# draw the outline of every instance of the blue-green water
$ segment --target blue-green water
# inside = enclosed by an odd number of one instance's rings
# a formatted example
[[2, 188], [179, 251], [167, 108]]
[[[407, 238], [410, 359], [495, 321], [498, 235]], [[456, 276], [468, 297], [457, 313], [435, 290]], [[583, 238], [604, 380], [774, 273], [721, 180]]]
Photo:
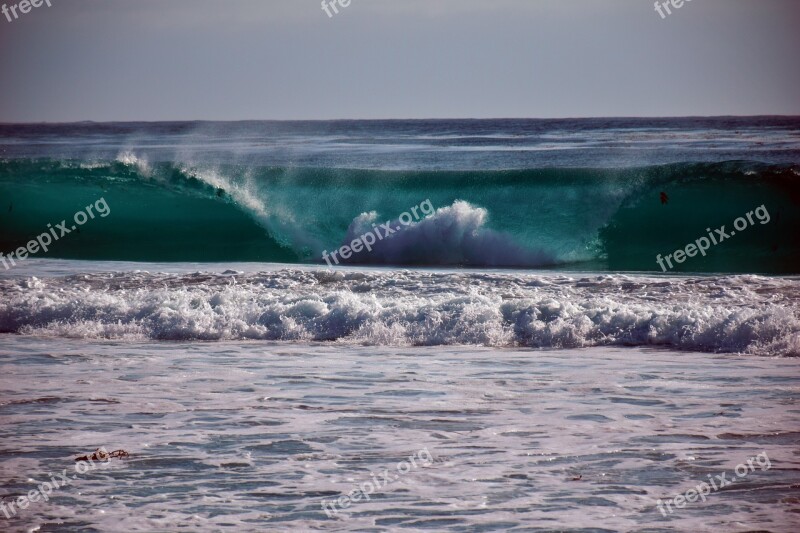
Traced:
[[333, 250], [359, 236], [359, 217], [374, 212], [372, 221], [392, 220], [428, 199], [437, 213], [348, 260], [360, 264], [577, 269], [624, 271], [661, 271], [655, 256], [669, 254], [724, 225], [731, 231], [734, 221], [761, 206], [770, 215], [702, 254], [672, 267], [675, 272], [800, 273], [800, 121], [789, 119], [644, 120], [610, 121], [407, 121], [336, 123], [181, 123], [110, 125], [0, 126], [0, 251], [12, 251], [102, 196], [113, 213], [83, 226], [48, 249], [50, 258], [156, 261], [237, 261], [322, 263], [322, 252]]

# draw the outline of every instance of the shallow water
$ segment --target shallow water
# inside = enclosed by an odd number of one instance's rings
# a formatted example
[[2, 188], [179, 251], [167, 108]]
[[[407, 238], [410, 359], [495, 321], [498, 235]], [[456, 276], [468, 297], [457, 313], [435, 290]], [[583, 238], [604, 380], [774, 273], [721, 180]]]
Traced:
[[[577, 530], [796, 531], [800, 525], [799, 394], [800, 360], [611, 347], [560, 351], [466, 347], [375, 347], [314, 343], [217, 342], [211, 343], [106, 342], [1, 334], [0, 476], [5, 503], [66, 468], [72, 472], [75, 457], [100, 447], [129, 450], [131, 457], [88, 472], [53, 494], [48, 502], [37, 501], [2, 526], [7, 530], [76, 531], [141, 531], [188, 529], [194, 531], [356, 530], [527, 531], [566, 528]], [[672, 498], [714, 475], [722, 474], [760, 453], [768, 454], [770, 469], [757, 469], [731, 485], [665, 517], [657, 510], [656, 499]], [[329, 519], [320, 505], [353, 489], [425, 447], [434, 461], [420, 465]]]

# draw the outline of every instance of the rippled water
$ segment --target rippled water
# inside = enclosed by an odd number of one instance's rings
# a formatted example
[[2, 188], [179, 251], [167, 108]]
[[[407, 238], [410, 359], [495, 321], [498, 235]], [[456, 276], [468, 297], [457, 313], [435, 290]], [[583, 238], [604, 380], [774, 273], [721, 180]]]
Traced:
[[[53, 494], [48, 502], [35, 502], [9, 521], [0, 515], [0, 529], [54, 531], [222, 531], [380, 531], [389, 530], [496, 531], [571, 530], [797, 531], [800, 526], [800, 412], [798, 402], [800, 360], [613, 347], [553, 351], [466, 347], [382, 347], [230, 341], [207, 343], [110, 342], [4, 335], [0, 336], [0, 442], [0, 475], [4, 503], [33, 489], [54, 473], [73, 468], [74, 458], [102, 446], [130, 451], [131, 457], [89, 472]], [[656, 509], [656, 499], [672, 497], [765, 451], [772, 468], [755, 471], [700, 502], [689, 504], [666, 518]], [[320, 502], [335, 499], [425, 447], [433, 458], [329, 519]]]

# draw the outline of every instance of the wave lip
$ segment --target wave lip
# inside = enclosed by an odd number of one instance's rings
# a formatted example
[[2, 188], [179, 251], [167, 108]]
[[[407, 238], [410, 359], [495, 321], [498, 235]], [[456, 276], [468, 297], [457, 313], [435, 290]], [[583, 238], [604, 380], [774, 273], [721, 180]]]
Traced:
[[657, 278], [617, 275], [589, 276], [409, 272], [405, 271], [379, 272], [309, 270], [282, 270], [255, 274], [195, 274], [187, 275], [136, 273], [89, 274], [64, 278], [0, 280], [0, 333], [126, 340], [266, 340], [296, 342], [318, 341], [387, 346], [480, 345], [498, 347], [568, 348], [602, 346], [661, 346], [680, 350], [777, 356], [800, 356], [800, 278], [777, 279], [752, 276], [685, 278]]

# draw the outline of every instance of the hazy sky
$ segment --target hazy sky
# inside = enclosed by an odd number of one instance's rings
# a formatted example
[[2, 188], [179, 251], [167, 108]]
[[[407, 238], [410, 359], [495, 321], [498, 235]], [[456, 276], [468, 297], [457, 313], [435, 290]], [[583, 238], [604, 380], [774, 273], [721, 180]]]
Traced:
[[800, 0], [692, 0], [662, 20], [650, 0], [356, 0], [329, 19], [318, 0], [53, 0], [11, 22], [0, 14], [0, 122], [35, 121], [190, 120], [476, 117], [536, 117], [800, 114]]

